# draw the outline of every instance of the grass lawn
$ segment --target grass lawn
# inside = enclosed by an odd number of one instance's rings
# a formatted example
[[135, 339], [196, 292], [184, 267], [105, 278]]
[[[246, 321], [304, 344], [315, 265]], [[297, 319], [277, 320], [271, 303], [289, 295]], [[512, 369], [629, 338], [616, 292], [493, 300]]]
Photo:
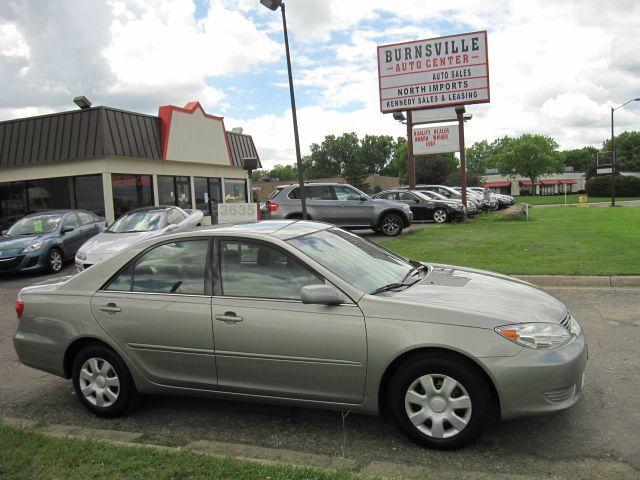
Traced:
[[591, 207], [581, 208], [533, 208], [529, 210], [529, 221], [506, 221], [501, 218], [501, 213], [482, 214], [466, 222], [435, 225], [422, 229], [409, 230], [403, 237], [385, 242], [386, 247], [412, 259], [474, 267], [508, 274], [591, 275], [640, 275], [640, 208], [632, 207]]
[[[527, 203], [533, 205], [565, 204], [565, 199], [564, 195], [550, 195], [546, 196], [517, 196], [517, 203]], [[579, 204], [579, 194], [567, 194], [566, 199], [567, 204]], [[605, 202], [611, 202], [611, 197], [588, 197], [588, 203]], [[640, 197], [616, 197], [616, 201], [635, 200], [640, 199]]]
[[149, 448], [113, 445], [93, 440], [65, 439], [47, 437], [37, 433], [0, 425], [0, 478], [4, 479], [111, 479], [141, 480], [184, 479], [231, 479], [235, 480], [254, 479], [287, 480], [299, 479], [312, 480], [354, 480], [363, 478], [354, 473], [343, 471], [338, 472], [284, 465], [264, 465], [253, 462], [235, 460], [196, 453], [185, 450], [177, 453], [172, 451], [161, 451]]

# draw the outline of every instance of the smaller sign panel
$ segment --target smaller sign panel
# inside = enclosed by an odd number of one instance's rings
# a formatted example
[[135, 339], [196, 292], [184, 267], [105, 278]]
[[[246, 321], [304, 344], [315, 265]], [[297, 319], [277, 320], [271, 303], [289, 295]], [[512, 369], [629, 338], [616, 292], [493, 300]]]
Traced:
[[454, 121], [457, 121], [457, 114], [455, 111], [455, 107], [443, 107], [441, 108], [437, 108], [416, 110], [412, 112], [412, 121], [413, 125], [429, 123], [442, 123]]
[[612, 172], [612, 167], [606, 167], [602, 168], [597, 168], [597, 174], [611, 174]]
[[415, 155], [419, 155], [440, 153], [455, 152], [459, 151], [459, 134], [457, 124], [450, 126], [437, 126], [425, 128], [419, 128], [413, 129], [413, 151]]

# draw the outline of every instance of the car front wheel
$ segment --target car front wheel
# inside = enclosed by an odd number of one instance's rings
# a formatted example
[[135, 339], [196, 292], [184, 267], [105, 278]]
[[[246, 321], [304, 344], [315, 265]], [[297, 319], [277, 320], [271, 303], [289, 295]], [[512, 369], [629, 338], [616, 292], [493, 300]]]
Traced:
[[126, 365], [111, 349], [98, 345], [93, 345], [83, 349], [75, 358], [72, 371], [72, 380], [77, 397], [86, 408], [98, 416], [107, 417], [115, 417], [123, 414], [132, 403], [136, 395], [136, 390]]
[[400, 367], [392, 380], [389, 391], [389, 403], [394, 419], [403, 432], [414, 441], [427, 447], [439, 449], [453, 449], [463, 447], [478, 438], [487, 425], [491, 412], [491, 395], [487, 383], [471, 364], [437, 357], [419, 357]]
[[380, 229], [382, 233], [386, 236], [396, 236], [401, 233], [403, 228], [403, 224], [402, 220], [399, 215], [392, 213], [383, 216], [380, 225]]
[[433, 214], [433, 219], [435, 223], [442, 223], [446, 222], [448, 218], [447, 213], [444, 209], [436, 209]]
[[63, 256], [61, 251], [57, 248], [52, 248], [49, 252], [47, 256], [47, 267], [51, 273], [57, 273], [61, 271], [63, 266]]

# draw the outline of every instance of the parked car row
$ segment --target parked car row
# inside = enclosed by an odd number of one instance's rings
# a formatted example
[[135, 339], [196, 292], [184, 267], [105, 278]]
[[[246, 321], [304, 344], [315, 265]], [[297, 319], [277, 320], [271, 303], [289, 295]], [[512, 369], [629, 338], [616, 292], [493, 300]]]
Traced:
[[0, 235], [0, 273], [20, 271], [24, 272], [47, 270], [52, 273], [57, 273], [63, 268], [64, 262], [75, 258], [76, 266], [81, 270], [99, 261], [105, 257], [121, 250], [138, 241], [172, 231], [179, 231], [199, 224], [203, 216], [200, 210], [186, 210], [176, 207], [145, 207], [127, 213], [121, 217], [109, 228], [105, 230], [105, 220], [93, 213], [82, 210], [58, 210], [35, 213], [23, 217]]

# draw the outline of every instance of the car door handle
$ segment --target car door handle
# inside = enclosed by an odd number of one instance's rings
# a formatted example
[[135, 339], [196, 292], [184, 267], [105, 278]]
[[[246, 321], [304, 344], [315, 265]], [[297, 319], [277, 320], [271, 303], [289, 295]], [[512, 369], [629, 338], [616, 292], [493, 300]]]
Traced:
[[109, 313], [116, 313], [121, 311], [121, 308], [119, 307], [114, 303], [108, 303], [107, 305], [99, 306], [98, 309], [104, 312]]
[[233, 312], [225, 312], [225, 314], [221, 315], [215, 315], [215, 319], [221, 321], [235, 323], [242, 322], [244, 317], [238, 316]]

